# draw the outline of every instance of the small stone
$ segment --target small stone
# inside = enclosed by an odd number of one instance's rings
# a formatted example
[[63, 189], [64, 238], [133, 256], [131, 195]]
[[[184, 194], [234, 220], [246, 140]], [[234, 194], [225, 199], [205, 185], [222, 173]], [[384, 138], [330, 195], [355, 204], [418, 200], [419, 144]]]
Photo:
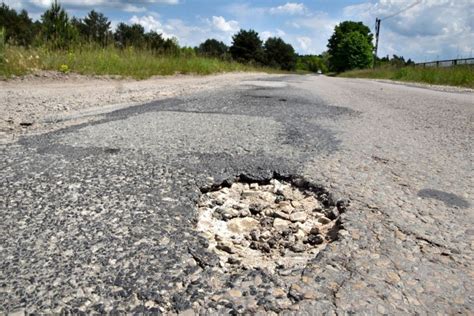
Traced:
[[296, 253], [300, 253], [305, 251], [306, 249], [305, 245], [302, 243], [297, 243], [293, 245], [290, 248], [290, 250]]
[[243, 191], [242, 194], [241, 194], [243, 198], [254, 197], [258, 196], [259, 194], [259, 192], [247, 190], [245, 191]]
[[226, 210], [225, 208], [223, 212], [221, 212], [223, 218], [227, 220], [233, 219], [234, 218], [239, 217], [240, 213], [239, 211], [232, 208], [227, 208]]
[[292, 298], [297, 301], [301, 301], [303, 299], [304, 295], [304, 293], [301, 287], [297, 284], [294, 284], [290, 286], [289, 296]]
[[332, 209], [325, 212], [326, 217], [332, 220], [333, 220], [337, 219], [340, 215], [340, 214], [337, 207], [332, 208]]
[[281, 288], [274, 288], [272, 292], [272, 296], [274, 296], [276, 298], [282, 298], [287, 296], [287, 293]]
[[303, 207], [302, 203], [296, 200], [292, 200], [294, 201], [291, 201], [291, 205], [296, 209], [300, 209], [303, 208]]
[[302, 204], [304, 209], [308, 211], [318, 211], [322, 210], [321, 204], [320, 203], [317, 199], [312, 196], [309, 196], [302, 200], [301, 203]]
[[297, 213], [292, 213], [290, 216], [290, 220], [293, 222], [305, 222], [307, 219], [307, 214], [304, 212], [295, 212]]
[[315, 225], [312, 229], [311, 227], [310, 234], [313, 235], [318, 235], [320, 233], [320, 229], [316, 226]]
[[232, 297], [234, 298], [238, 298], [242, 297], [242, 292], [238, 290], [234, 289], [230, 290], [229, 290], [228, 294]]
[[235, 218], [227, 222], [228, 229], [233, 232], [236, 233], [248, 233], [255, 229], [259, 224], [259, 221], [249, 217], [245, 217], [243, 218]]
[[222, 251], [226, 252], [230, 254], [234, 254], [235, 252], [235, 250], [230, 243], [223, 242], [219, 242], [216, 246], [216, 249], [218, 249]]
[[283, 201], [285, 201], [285, 197], [283, 195], [277, 194], [279, 195], [276, 195], [274, 202], [278, 204], [282, 202]]
[[259, 189], [259, 187], [258, 183], [253, 183], [251, 184], [250, 185], [250, 189], [257, 190]]
[[241, 263], [241, 260], [238, 259], [233, 257], [229, 257], [228, 259], [228, 263], [233, 265], [237, 265]]
[[291, 219], [290, 218], [290, 216], [288, 214], [278, 210], [277, 211], [273, 211], [272, 214], [275, 217], [287, 220]]
[[263, 231], [260, 235], [260, 238], [263, 239], [267, 239], [271, 238], [272, 234], [270, 231], [266, 230], [267, 231]]
[[250, 233], [250, 238], [255, 241], [258, 241], [260, 238], [260, 232], [257, 230], [252, 230]]
[[307, 239], [307, 243], [308, 243], [313, 246], [322, 244], [324, 241], [323, 237], [320, 235], [309, 235]]
[[276, 218], [273, 223], [273, 227], [277, 230], [282, 231], [289, 228], [291, 222], [280, 218]]
[[332, 221], [331, 220], [323, 216], [323, 217], [318, 218], [318, 222], [319, 222], [324, 225], [328, 224]]

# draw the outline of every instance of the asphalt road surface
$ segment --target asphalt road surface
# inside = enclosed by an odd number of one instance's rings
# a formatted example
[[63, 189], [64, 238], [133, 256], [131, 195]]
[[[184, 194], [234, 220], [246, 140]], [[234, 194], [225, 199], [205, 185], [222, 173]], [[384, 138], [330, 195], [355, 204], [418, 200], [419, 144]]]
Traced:
[[[236, 86], [153, 102], [111, 112], [97, 120], [43, 135], [23, 137], [19, 142], [2, 146], [0, 200], [0, 313], [120, 312], [193, 313], [242, 313], [375, 314], [473, 314], [474, 309], [472, 152], [474, 101], [472, 92], [447, 92], [380, 82], [312, 76], [263, 76], [260, 80], [242, 82]], [[195, 231], [197, 204], [202, 189], [240, 176], [258, 181], [287, 176], [300, 177], [330, 192], [333, 200], [351, 201], [342, 216], [337, 238], [304, 266], [274, 272], [258, 268], [226, 269], [201, 233]]]

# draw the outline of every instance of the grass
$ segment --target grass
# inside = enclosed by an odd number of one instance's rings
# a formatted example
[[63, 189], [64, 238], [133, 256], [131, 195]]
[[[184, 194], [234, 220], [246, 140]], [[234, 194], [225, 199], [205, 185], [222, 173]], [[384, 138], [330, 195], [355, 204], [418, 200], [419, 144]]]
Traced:
[[20, 76], [40, 70], [52, 70], [64, 72], [72, 72], [87, 75], [114, 75], [139, 79], [145, 79], [157, 75], [191, 74], [204, 75], [227, 72], [261, 71], [274, 73], [279, 71], [274, 69], [251, 66], [229, 61], [195, 56], [158, 56], [149, 51], [130, 49], [122, 50], [110, 47], [104, 49], [89, 47], [67, 51], [58, 51], [41, 48], [33, 49], [27, 49], [20, 47], [6, 46], [4, 50], [4, 60], [0, 64], [0, 77], [8, 78], [14, 76]]
[[431, 67], [404, 67], [400, 68], [384, 67], [362, 70], [355, 70], [339, 74], [340, 77], [355, 78], [386, 79], [401, 81], [416, 82], [437, 85], [445, 85], [474, 88], [474, 65], [460, 65], [460, 66], [441, 68]]

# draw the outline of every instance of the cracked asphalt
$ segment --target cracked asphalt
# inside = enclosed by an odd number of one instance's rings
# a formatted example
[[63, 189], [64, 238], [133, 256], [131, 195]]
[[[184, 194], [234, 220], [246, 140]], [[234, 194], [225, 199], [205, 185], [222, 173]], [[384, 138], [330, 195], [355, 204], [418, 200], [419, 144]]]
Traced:
[[[220, 313], [393, 314], [473, 314], [474, 310], [472, 149], [474, 105], [472, 92], [446, 92], [374, 81], [308, 76], [282, 76], [261, 75], [260, 79], [210, 91], [204, 91], [117, 110], [92, 121], [46, 134], [22, 137], [18, 142], [2, 146], [0, 200], [0, 313], [182, 313], [187, 315]], [[220, 266], [218, 256], [208, 249], [208, 241], [195, 230], [197, 206], [201, 188], [243, 175], [256, 181], [270, 179], [274, 174], [300, 177], [329, 191], [335, 199], [350, 199], [350, 206], [342, 216], [338, 239], [329, 245], [305, 266], [280, 272], [272, 272], [262, 269], [227, 271]]]

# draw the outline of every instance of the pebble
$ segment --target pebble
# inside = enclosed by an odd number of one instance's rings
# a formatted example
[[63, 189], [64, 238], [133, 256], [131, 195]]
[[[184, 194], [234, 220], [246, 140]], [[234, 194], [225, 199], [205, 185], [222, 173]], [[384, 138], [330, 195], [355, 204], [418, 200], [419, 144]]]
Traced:
[[295, 212], [297, 213], [292, 213], [290, 216], [290, 220], [293, 222], [304, 222], [306, 221], [308, 216], [307, 213], [303, 212]]

